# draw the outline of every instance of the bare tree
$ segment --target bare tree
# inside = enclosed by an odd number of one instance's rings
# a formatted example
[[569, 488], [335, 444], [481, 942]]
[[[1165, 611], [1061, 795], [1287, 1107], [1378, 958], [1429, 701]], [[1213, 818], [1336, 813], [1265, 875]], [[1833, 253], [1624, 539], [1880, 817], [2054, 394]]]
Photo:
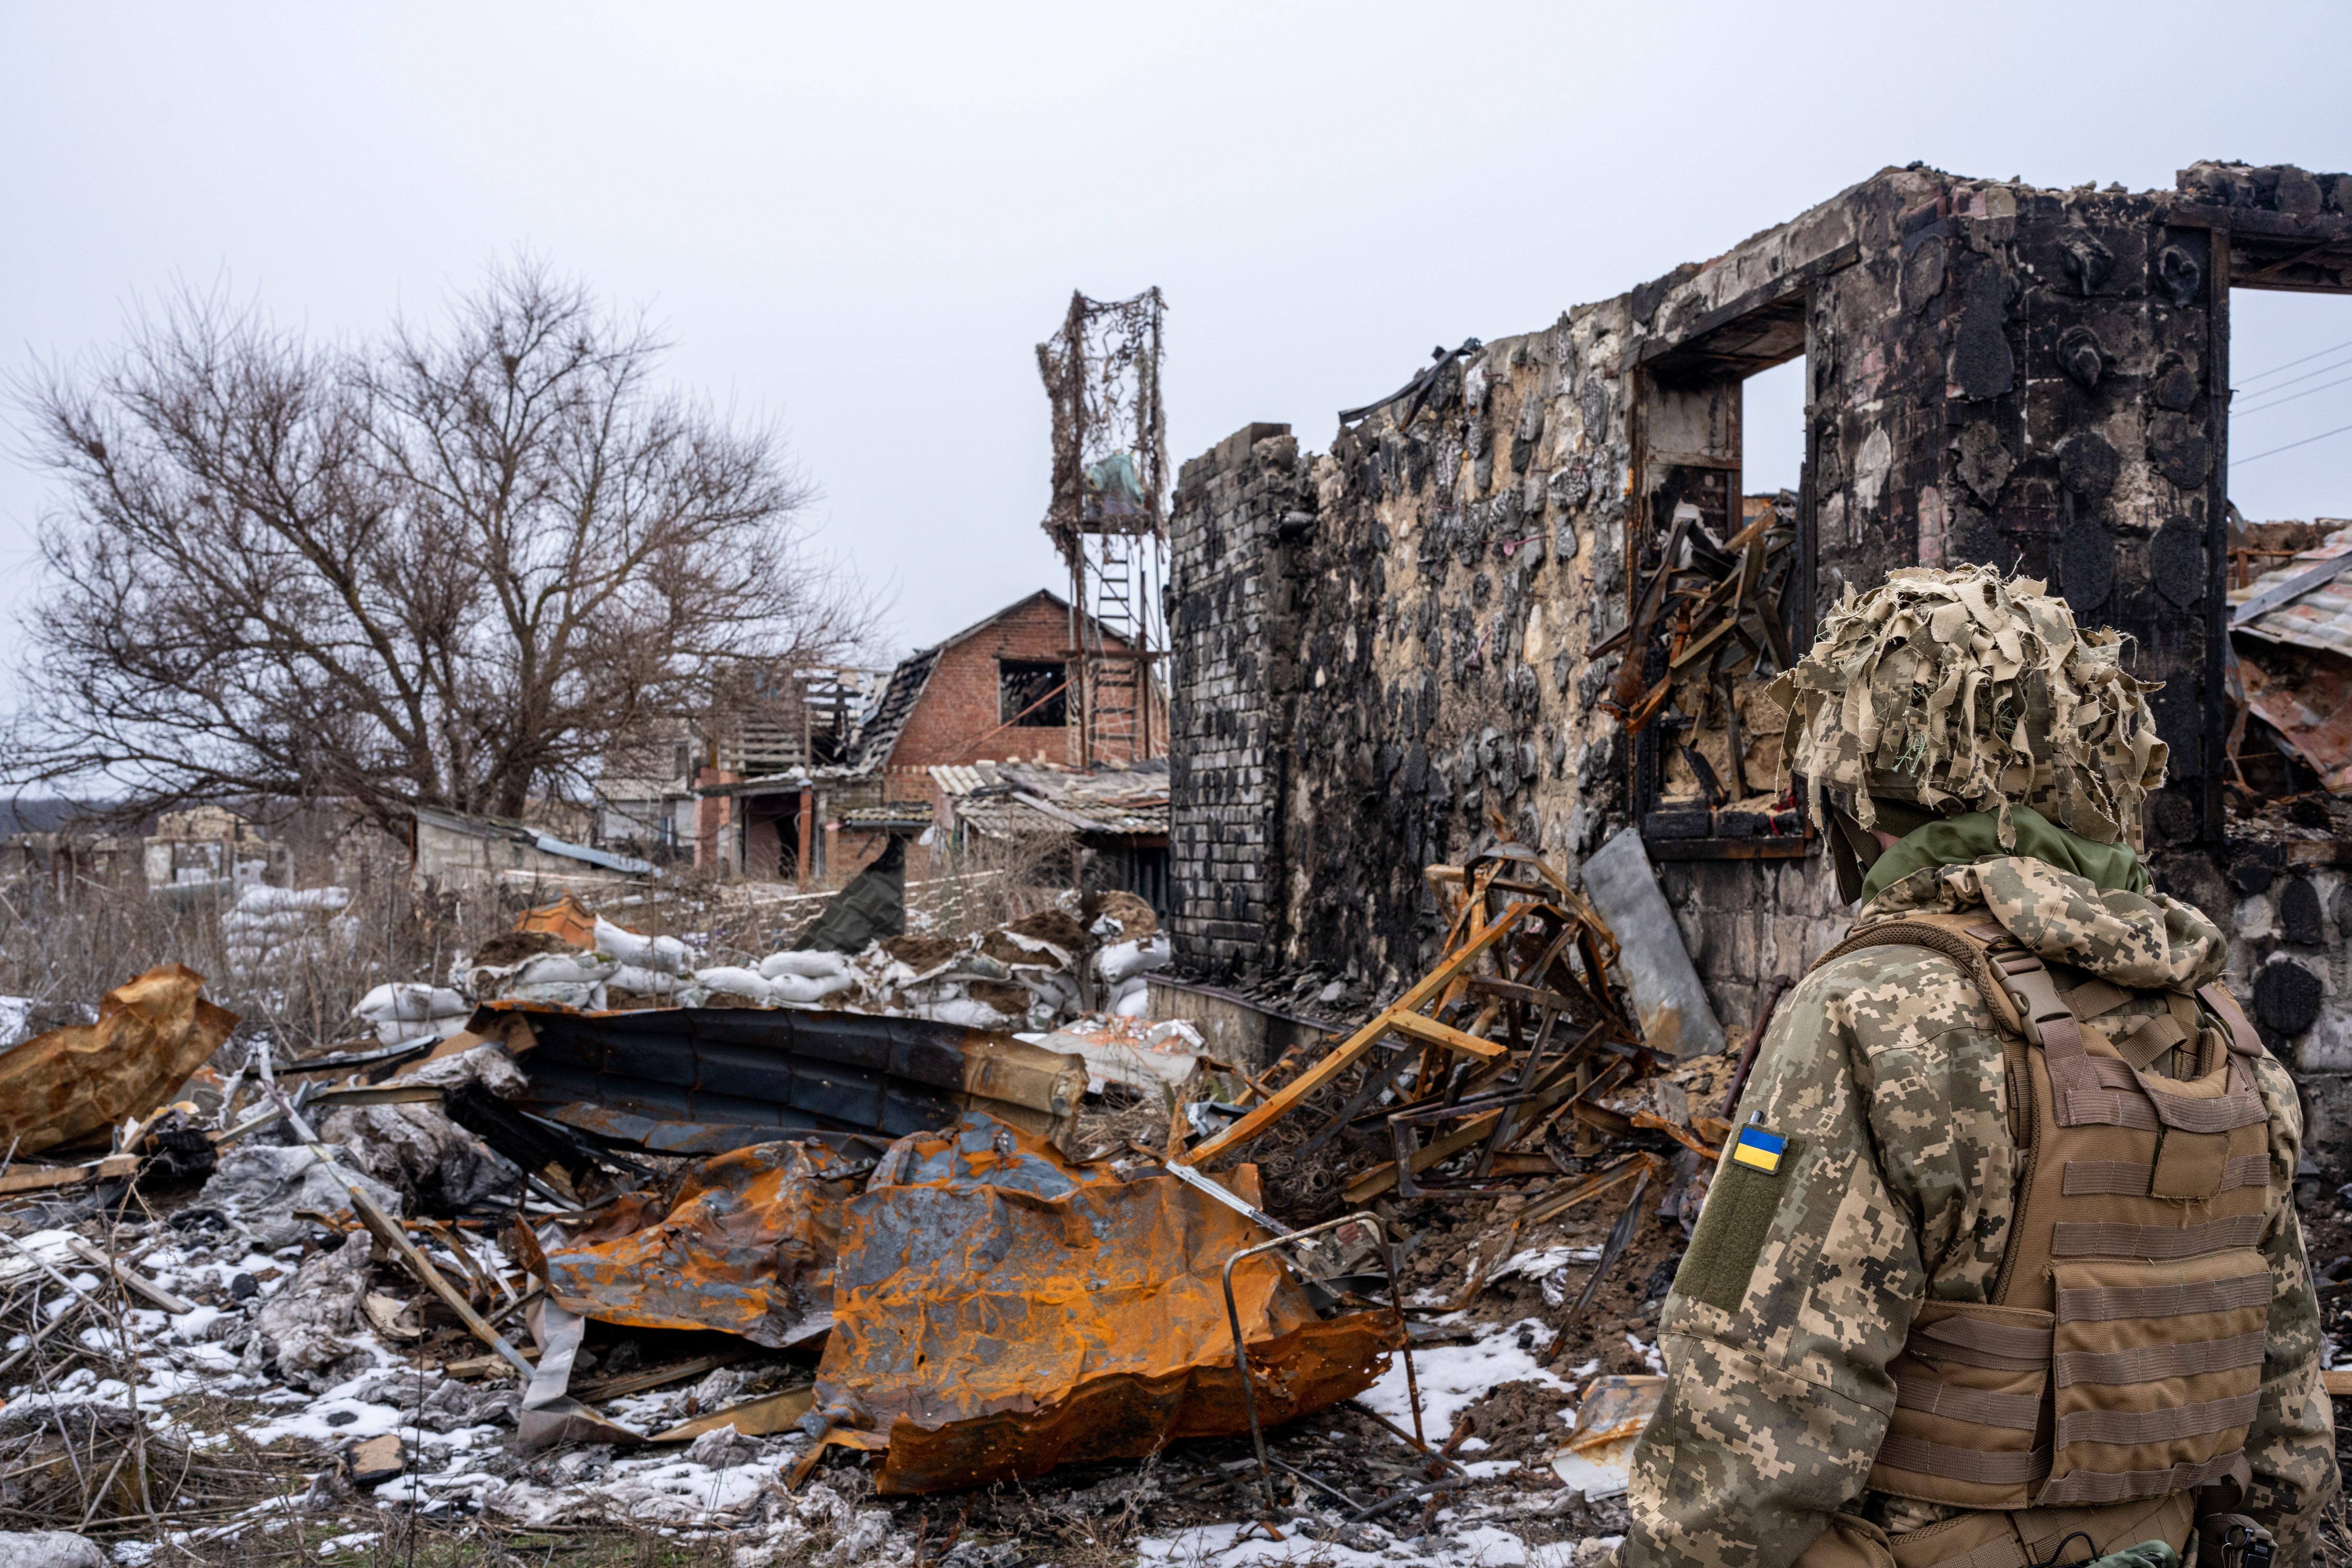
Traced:
[[513, 816], [542, 795], [578, 797], [609, 752], [667, 715], [704, 712], [740, 686], [743, 667], [790, 668], [840, 658], [867, 629], [863, 598], [810, 549], [804, 512], [813, 492], [771, 433], [740, 429], [699, 401], [655, 383], [662, 344], [537, 264], [497, 269], [431, 333], [397, 324], [380, 341], [327, 348], [214, 300], [184, 296], [91, 370], [50, 370], [17, 384], [37, 458], [61, 480], [62, 500], [41, 531], [48, 577], [36, 612], [8, 769], [23, 783], [101, 780], [137, 810], [206, 798], [346, 799], [389, 828], [418, 804]]

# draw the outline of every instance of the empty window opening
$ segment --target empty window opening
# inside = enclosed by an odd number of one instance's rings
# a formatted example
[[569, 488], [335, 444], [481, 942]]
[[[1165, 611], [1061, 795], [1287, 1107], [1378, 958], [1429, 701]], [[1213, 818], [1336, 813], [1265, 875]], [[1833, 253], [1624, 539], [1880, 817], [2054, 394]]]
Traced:
[[1805, 362], [1801, 356], [1748, 377], [1741, 384], [1741, 489], [1750, 497], [1798, 491], [1804, 456]]
[[2229, 360], [2231, 389], [2228, 408], [2228, 498], [2247, 523], [2352, 517], [2352, 296], [2241, 288], [2230, 294]]
[[1628, 615], [1635, 634], [1625, 656], [1639, 674], [1622, 672], [1617, 689], [1636, 742], [1633, 782], [1644, 836], [1656, 857], [1802, 853], [1802, 818], [1780, 787], [1779, 725], [1760, 694], [1801, 641], [1790, 628], [1807, 605], [1804, 487], [1805, 302], [1799, 293], [1653, 358], [1643, 406], [1645, 523]]
[[1001, 721], [1016, 727], [1061, 728], [1067, 724], [1067, 690], [1066, 666], [1060, 661], [1000, 659]]

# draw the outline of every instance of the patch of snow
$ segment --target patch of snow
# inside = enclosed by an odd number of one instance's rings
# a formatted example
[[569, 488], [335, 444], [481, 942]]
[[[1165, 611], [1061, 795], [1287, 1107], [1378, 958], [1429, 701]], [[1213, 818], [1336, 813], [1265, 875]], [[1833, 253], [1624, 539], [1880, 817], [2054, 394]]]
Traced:
[[[287, 1436], [304, 1437], [332, 1445], [355, 1437], [371, 1437], [401, 1429], [404, 1419], [402, 1410], [388, 1405], [371, 1403], [331, 1391], [329, 1395], [313, 1400], [304, 1399], [302, 1408], [278, 1418], [243, 1428], [256, 1445], [265, 1446]], [[331, 1415], [349, 1417], [338, 1423], [330, 1420]]]
[[1492, 1525], [1475, 1525], [1414, 1541], [1409, 1548], [1397, 1546], [1386, 1531], [1368, 1530], [1354, 1533], [1356, 1541], [1379, 1543], [1381, 1550], [1366, 1550], [1329, 1539], [1318, 1540], [1302, 1531], [1286, 1531], [1286, 1540], [1274, 1542], [1255, 1524], [1223, 1523], [1196, 1527], [1168, 1537], [1149, 1537], [1138, 1542], [1138, 1563], [1172, 1568], [1253, 1568], [1258, 1564], [1311, 1563], [1337, 1568], [1392, 1568], [1407, 1561], [1444, 1568], [1570, 1568], [1575, 1558], [1576, 1543], [1566, 1542], [1533, 1547], [1512, 1532]]
[[[1462, 1410], [1486, 1398], [1499, 1384], [1528, 1380], [1550, 1388], [1570, 1393], [1570, 1385], [1545, 1369], [1537, 1357], [1555, 1335], [1539, 1319], [1529, 1318], [1517, 1324], [1479, 1324], [1474, 1343], [1423, 1348], [1414, 1352], [1413, 1360], [1421, 1397], [1423, 1430], [1441, 1435], [1451, 1430]], [[1358, 1400], [1409, 1430], [1412, 1412], [1402, 1357], [1392, 1357], [1388, 1371]], [[1519, 1348], [1522, 1329], [1535, 1348]]]

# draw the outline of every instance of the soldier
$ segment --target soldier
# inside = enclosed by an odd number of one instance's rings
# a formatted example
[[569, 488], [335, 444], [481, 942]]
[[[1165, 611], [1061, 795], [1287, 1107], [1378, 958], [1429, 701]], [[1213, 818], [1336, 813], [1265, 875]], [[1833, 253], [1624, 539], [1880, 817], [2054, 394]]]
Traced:
[[2251, 1566], [2271, 1531], [2281, 1568], [2301, 1568], [2337, 1482], [2331, 1407], [2319, 1378], [2320, 1328], [2292, 1195], [2302, 1130], [2294, 1087], [2221, 987], [2223, 934], [2199, 910], [2154, 890], [2136, 852], [2143, 799], [2162, 781], [2167, 752], [2112, 631], [2078, 632], [2068, 606], [2036, 582], [1968, 567], [1906, 570], [1833, 610], [1813, 651], [1769, 689], [1788, 711], [1783, 756], [1805, 778], [1856, 926], [1786, 997], [1763, 1043], [1727, 1148], [1662, 1319], [1666, 1397], [1635, 1452], [1622, 1568], [2026, 1568], [2230, 1529]]

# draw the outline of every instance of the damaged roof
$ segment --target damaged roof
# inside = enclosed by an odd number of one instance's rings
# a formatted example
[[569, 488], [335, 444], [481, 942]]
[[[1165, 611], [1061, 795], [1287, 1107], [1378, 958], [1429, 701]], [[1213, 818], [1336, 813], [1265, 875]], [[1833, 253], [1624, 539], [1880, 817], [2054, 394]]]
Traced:
[[931, 804], [926, 800], [907, 802], [887, 802], [880, 805], [852, 807], [840, 812], [840, 825], [846, 830], [865, 832], [895, 831], [919, 831], [932, 825], [933, 814]]
[[412, 807], [415, 821], [476, 838], [498, 838], [515, 842], [546, 853], [625, 875], [644, 876], [654, 874], [655, 868], [648, 862], [557, 838], [527, 825], [506, 819], [471, 815], [428, 805]]
[[[1066, 613], [1068, 601], [1049, 590], [1041, 589], [1009, 604], [937, 643], [908, 656], [891, 674], [887, 685], [866, 717], [853, 754], [859, 770], [870, 773], [886, 766], [909, 717], [919, 700], [942, 653], [1040, 599]], [[1097, 622], [1093, 629], [1105, 643], [1124, 646], [1128, 639]]]
[[936, 766], [929, 771], [948, 802], [952, 817], [986, 837], [1002, 838], [1076, 832], [1129, 837], [1165, 836], [1169, 831], [1169, 771], [1165, 758], [1142, 760], [1124, 766], [1102, 764], [1085, 772], [1045, 763], [985, 762]]
[[859, 770], [878, 771], [887, 762], [947, 645], [943, 643], [908, 656], [893, 671], [883, 692], [866, 716], [852, 754]]
[[2303, 552], [2227, 595], [2233, 610], [2231, 630], [2267, 641], [2352, 656], [2352, 524], [2342, 525], [2319, 546]]

